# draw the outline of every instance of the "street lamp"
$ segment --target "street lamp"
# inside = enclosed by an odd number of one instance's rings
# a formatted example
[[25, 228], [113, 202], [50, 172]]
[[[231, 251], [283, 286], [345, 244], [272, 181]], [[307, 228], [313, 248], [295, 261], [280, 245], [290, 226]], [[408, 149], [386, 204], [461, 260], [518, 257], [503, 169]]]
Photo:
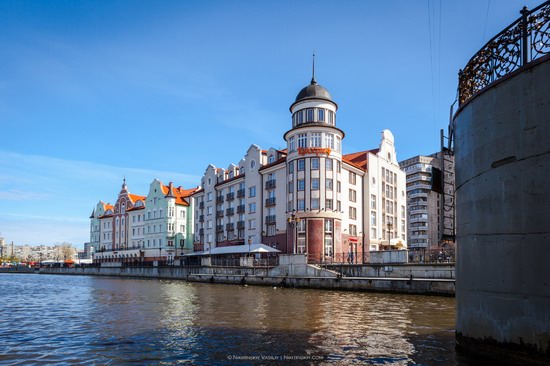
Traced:
[[293, 212], [289, 218], [287, 218], [287, 221], [293, 230], [294, 239], [293, 240], [293, 253], [296, 254], [297, 252], [297, 225], [301, 220], [301, 218], [297, 217], [294, 212]]
[[388, 237], [388, 250], [391, 250], [390, 233], [393, 225], [392, 224], [389, 220], [387, 223]]
[[252, 240], [252, 236], [249, 236], [248, 241], [249, 248], [248, 253], [248, 257], [250, 257], [251, 253], [251, 246]]

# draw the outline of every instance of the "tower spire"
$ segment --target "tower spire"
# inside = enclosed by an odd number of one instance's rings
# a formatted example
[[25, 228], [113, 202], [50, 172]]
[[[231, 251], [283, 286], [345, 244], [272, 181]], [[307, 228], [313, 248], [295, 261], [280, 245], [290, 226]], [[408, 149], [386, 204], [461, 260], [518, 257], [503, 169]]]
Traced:
[[312, 71], [312, 75], [311, 84], [317, 84], [315, 78], [315, 52], [313, 52], [313, 56]]

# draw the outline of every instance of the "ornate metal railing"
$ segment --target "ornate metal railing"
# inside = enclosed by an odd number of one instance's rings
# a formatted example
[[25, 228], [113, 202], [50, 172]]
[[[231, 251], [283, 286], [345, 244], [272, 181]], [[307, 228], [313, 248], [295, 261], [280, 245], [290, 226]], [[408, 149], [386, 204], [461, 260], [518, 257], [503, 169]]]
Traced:
[[550, 53], [550, 0], [529, 11], [525, 6], [521, 11], [522, 16], [484, 45], [469, 61], [465, 68], [459, 72], [459, 102], [461, 106], [481, 90], [497, 80], [534, 60]]

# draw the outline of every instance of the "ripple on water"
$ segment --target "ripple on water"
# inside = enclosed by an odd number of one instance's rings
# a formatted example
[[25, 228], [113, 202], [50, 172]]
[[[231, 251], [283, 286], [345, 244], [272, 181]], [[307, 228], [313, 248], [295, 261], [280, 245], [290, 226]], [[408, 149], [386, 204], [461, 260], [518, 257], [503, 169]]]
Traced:
[[180, 282], [91, 277], [0, 274], [0, 285], [3, 291], [0, 318], [3, 330], [0, 340], [0, 363], [15, 364], [43, 363], [114, 364], [154, 364], [184, 362], [207, 365], [226, 363], [229, 356], [318, 356], [324, 363], [351, 364], [432, 364], [431, 359], [443, 364], [456, 364], [454, 349], [454, 299], [433, 297], [271, 288], [265, 287], [195, 284]]

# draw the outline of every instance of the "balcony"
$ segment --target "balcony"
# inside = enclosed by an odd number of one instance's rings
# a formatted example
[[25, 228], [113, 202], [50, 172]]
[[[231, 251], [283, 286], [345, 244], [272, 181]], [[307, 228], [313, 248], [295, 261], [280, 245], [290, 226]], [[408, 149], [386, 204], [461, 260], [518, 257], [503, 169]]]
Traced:
[[267, 180], [265, 186], [267, 190], [276, 188], [276, 180], [272, 179], [273, 180]]
[[204, 235], [204, 229], [202, 228], [200, 229], [199, 230], [199, 235], [202, 236]]
[[200, 215], [199, 218], [199, 222], [204, 222], [204, 215]]
[[237, 206], [237, 213], [244, 213], [245, 211], [245, 205], [241, 205]]
[[272, 224], [276, 223], [276, 215], [270, 215], [265, 217], [266, 223], [267, 224]]
[[220, 195], [216, 197], [216, 203], [222, 203], [224, 202], [224, 198], [223, 195]]
[[219, 233], [224, 231], [223, 225], [217, 225], [216, 228], [216, 232]]
[[237, 224], [237, 229], [244, 229], [245, 227], [245, 221], [238, 221]]
[[237, 192], [237, 198], [241, 198], [245, 197], [245, 189], [239, 189]]
[[230, 223], [226, 224], [226, 230], [229, 231], [234, 231], [234, 223]]
[[226, 215], [231, 216], [229, 215], [234, 215], [235, 211], [235, 209], [233, 208], [227, 208], [226, 211]]
[[231, 192], [226, 195], [226, 200], [229, 201], [230, 201], [234, 200], [235, 196], [235, 193], [233, 192]]
[[204, 209], [204, 205], [205, 207], [204, 202], [205, 201], [201, 201], [199, 204], [199, 209]]
[[265, 200], [265, 206], [269, 207], [270, 206], [274, 206], [276, 203], [276, 198], [274, 197], [270, 197]]
[[224, 215], [224, 211], [222, 210], [218, 210], [216, 213], [216, 217], [223, 217]]

